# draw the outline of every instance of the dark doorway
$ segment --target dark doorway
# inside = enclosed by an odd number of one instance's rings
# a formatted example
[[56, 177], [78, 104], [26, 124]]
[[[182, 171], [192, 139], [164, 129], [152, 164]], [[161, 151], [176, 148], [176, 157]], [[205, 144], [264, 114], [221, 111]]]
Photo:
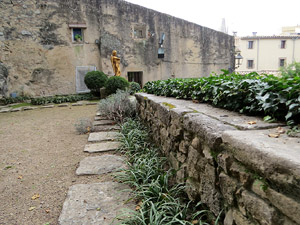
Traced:
[[130, 82], [134, 82], [139, 83], [142, 88], [143, 80], [143, 72], [141, 71], [138, 72], [128, 72], [128, 81]]

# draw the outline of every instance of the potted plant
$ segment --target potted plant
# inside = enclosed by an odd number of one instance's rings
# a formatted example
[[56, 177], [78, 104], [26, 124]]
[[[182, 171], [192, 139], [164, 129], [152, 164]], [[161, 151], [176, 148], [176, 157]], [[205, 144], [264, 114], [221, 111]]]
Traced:
[[74, 37], [77, 42], [81, 42], [82, 40], [82, 36], [78, 34], [76, 34], [75, 37]]

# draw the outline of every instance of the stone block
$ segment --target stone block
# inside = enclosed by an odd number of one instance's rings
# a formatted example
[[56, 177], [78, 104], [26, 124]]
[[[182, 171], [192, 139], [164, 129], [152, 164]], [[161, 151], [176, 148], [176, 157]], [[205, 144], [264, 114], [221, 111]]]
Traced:
[[252, 191], [263, 198], [267, 199], [278, 209], [285, 215], [293, 220], [299, 224], [300, 224], [300, 203], [297, 201], [278, 192], [269, 187], [264, 191], [261, 187], [264, 185], [261, 181], [255, 181], [252, 186]]
[[93, 122], [93, 126], [97, 126], [110, 125], [115, 125], [117, 122], [113, 120], [98, 120], [100, 121], [95, 121]]
[[247, 172], [246, 168], [239, 163], [235, 161], [233, 161], [229, 169], [229, 175], [234, 177], [238, 179], [243, 186], [248, 186], [252, 184], [253, 179], [252, 175], [248, 172]]
[[120, 137], [120, 133], [118, 132], [98, 132], [94, 133], [90, 133], [88, 139], [89, 142], [95, 142], [112, 141], [116, 140]]
[[174, 137], [179, 137], [181, 134], [182, 129], [181, 128], [176, 126], [175, 124], [172, 124], [169, 129], [169, 133]]
[[249, 220], [245, 217], [238, 211], [237, 210], [233, 210], [232, 214], [234, 222], [235, 222], [234, 225], [236, 224], [237, 225], [257, 225], [256, 221], [255, 223]]
[[235, 128], [231, 126], [225, 124], [217, 120], [205, 115], [198, 113], [192, 113], [184, 116], [183, 125], [184, 123], [184, 129], [189, 131], [195, 134], [202, 139], [203, 139], [210, 149], [215, 149], [219, 147], [222, 142], [222, 141], [221, 137], [223, 132], [227, 130], [235, 130]]
[[195, 137], [192, 141], [191, 145], [194, 149], [201, 150], [201, 142], [199, 138], [197, 137]]
[[172, 167], [173, 168], [176, 170], [180, 169], [179, 168], [179, 162], [175, 156], [175, 153], [174, 152], [170, 152], [169, 155], [169, 160]]
[[70, 105], [67, 103], [62, 103], [64, 104], [59, 104], [58, 107], [68, 107]]
[[269, 203], [258, 197], [253, 193], [250, 192], [246, 190], [244, 190], [241, 195], [241, 197], [238, 201], [239, 206], [240, 208], [245, 210], [245, 212], [250, 214], [253, 218], [260, 222], [260, 224], [265, 225], [281, 225], [283, 221], [282, 220], [279, 216], [279, 214], [275, 208], [271, 206], [270, 205]]
[[68, 192], [67, 197], [63, 205], [62, 211], [58, 221], [60, 225], [99, 225], [99, 224], [103, 225], [116, 224], [113, 223], [116, 216], [121, 213], [122, 209], [126, 208], [129, 209], [134, 209], [134, 205], [126, 202], [131, 198], [130, 193], [123, 190], [129, 190], [128, 186], [120, 183], [112, 182], [103, 182], [105, 183], [85, 184], [78, 184], [71, 187]]
[[229, 173], [229, 169], [233, 161], [233, 157], [227, 153], [220, 153], [217, 158], [217, 162], [219, 167], [221, 167], [223, 171], [227, 174]]
[[186, 156], [186, 155], [180, 152], [177, 152], [177, 160], [182, 163], [184, 163], [185, 162], [187, 157]]
[[221, 195], [218, 191], [216, 185], [216, 172], [214, 167], [209, 164], [206, 164], [205, 167], [204, 171], [200, 173], [200, 186], [199, 190], [202, 202], [205, 203], [214, 214], [216, 216], [218, 216], [222, 209]]
[[222, 137], [228, 151], [231, 151], [235, 158], [242, 163], [248, 168], [249, 167], [266, 177], [277, 185], [283, 187], [282, 189], [295, 193], [300, 197], [300, 161], [299, 140], [296, 138], [292, 138], [288, 137], [284, 134], [279, 137], [281, 138], [272, 138], [268, 137], [268, 134], [276, 132], [276, 130], [257, 130], [253, 131], [225, 131]]
[[219, 176], [219, 185], [220, 189], [225, 201], [228, 205], [232, 205], [234, 204], [235, 196], [236, 191], [238, 187], [238, 182], [235, 180], [231, 178], [224, 173], [221, 173]]
[[176, 182], [179, 183], [184, 183], [186, 181], [187, 175], [187, 164], [183, 164], [179, 167], [181, 168], [176, 172]]
[[185, 154], [188, 152], [188, 143], [187, 145], [185, 141], [181, 141], [179, 145], [179, 151]]
[[99, 175], [122, 170], [126, 168], [126, 165], [124, 161], [124, 157], [119, 156], [115, 155], [102, 155], [100, 156], [86, 157], [81, 161], [79, 166], [77, 170], [76, 171], [76, 175]]
[[119, 131], [121, 129], [120, 126], [116, 125], [103, 125], [101, 126], [94, 126], [92, 130], [94, 131], [92, 132], [97, 132], [112, 131]]
[[191, 146], [189, 148], [187, 160], [187, 166], [188, 164], [187, 172], [189, 177], [191, 177], [196, 180], [199, 181], [200, 170], [199, 172], [198, 167], [199, 167], [198, 163], [200, 158], [201, 157], [198, 151]]
[[95, 153], [101, 152], [114, 151], [118, 149], [121, 145], [121, 143], [119, 142], [102, 142], [100, 143], [94, 143], [85, 145], [84, 152]]
[[188, 196], [188, 198], [192, 201], [194, 201], [199, 200], [200, 196], [199, 195], [199, 182], [198, 182], [192, 178], [189, 177], [186, 182], [186, 192]]

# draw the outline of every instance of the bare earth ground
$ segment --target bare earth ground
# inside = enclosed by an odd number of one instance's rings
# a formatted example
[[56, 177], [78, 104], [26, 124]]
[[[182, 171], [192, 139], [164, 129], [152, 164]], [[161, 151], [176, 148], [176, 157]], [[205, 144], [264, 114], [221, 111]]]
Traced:
[[[96, 105], [92, 106], [83, 106], [60, 108], [56, 107], [51, 109], [38, 109], [31, 111], [26, 111], [0, 114], [0, 224], [11, 225], [53, 225], [58, 224], [58, 220], [67, 191], [71, 185], [79, 183], [92, 183], [110, 180], [110, 176], [89, 176], [79, 177], [75, 175], [75, 171], [80, 161], [90, 155], [83, 152], [84, 147], [87, 142], [87, 135], [78, 135], [75, 130], [74, 125], [79, 118], [88, 118], [93, 119], [96, 113]], [[38, 193], [40, 197], [33, 201], [31, 197]]]

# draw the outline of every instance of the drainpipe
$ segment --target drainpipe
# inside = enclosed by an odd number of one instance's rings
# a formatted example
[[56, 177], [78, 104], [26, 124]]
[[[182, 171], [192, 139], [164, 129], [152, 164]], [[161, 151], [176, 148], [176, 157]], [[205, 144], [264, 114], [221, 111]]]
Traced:
[[299, 38], [297, 37], [293, 38], [292, 37], [293, 43], [293, 51], [292, 58], [292, 62], [295, 62], [295, 48], [296, 40]]
[[257, 63], [256, 70], [258, 73], [259, 69], [258, 71], [259, 65], [259, 37], [257, 40]]

